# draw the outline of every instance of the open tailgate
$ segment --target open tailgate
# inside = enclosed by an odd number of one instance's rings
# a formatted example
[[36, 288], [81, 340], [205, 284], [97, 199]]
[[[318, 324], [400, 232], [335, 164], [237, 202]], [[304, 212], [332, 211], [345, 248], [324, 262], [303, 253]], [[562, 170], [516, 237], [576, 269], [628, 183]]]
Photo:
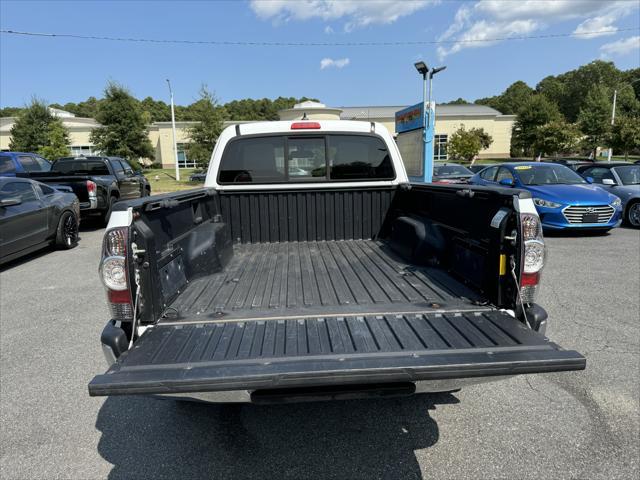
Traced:
[[361, 316], [258, 319], [253, 320], [163, 324], [150, 328], [105, 374], [96, 376], [88, 386], [91, 396], [268, 389], [449, 379], [585, 369], [586, 359], [577, 352], [564, 350], [503, 312], [493, 310], [451, 314], [425, 313], [365, 315]]

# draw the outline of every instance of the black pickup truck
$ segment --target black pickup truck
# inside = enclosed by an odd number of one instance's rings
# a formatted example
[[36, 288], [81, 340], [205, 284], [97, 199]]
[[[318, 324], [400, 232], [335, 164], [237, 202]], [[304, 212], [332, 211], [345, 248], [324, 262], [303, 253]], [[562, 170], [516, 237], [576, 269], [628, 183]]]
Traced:
[[27, 176], [41, 182], [50, 184], [56, 188], [73, 191], [79, 199], [82, 216], [95, 215], [100, 215], [107, 224], [113, 207], [116, 201], [133, 199], [150, 195], [151, 190], [148, 182], [144, 176], [136, 174], [126, 160], [118, 157], [91, 156], [83, 157], [67, 157], [56, 160], [52, 165], [49, 172], [21, 174], [17, 176]]
[[364, 122], [323, 121], [319, 122], [269, 122], [230, 127], [221, 134], [213, 154], [204, 188], [117, 203], [104, 240], [100, 272], [112, 313], [100, 340], [110, 368], [88, 384], [91, 396], [152, 394], [206, 401], [263, 403], [395, 395], [450, 390], [511, 375], [585, 369], [585, 357], [560, 347], [545, 337], [547, 313], [534, 302], [545, 255], [541, 225], [529, 193], [513, 189], [460, 185], [410, 184], [394, 141], [382, 124]]

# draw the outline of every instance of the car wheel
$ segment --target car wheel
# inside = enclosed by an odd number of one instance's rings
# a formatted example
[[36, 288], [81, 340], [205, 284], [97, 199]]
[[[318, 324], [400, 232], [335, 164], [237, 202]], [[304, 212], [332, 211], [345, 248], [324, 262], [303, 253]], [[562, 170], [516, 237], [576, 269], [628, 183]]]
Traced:
[[76, 246], [78, 242], [78, 221], [75, 214], [66, 210], [61, 216], [58, 225], [56, 235], [56, 247], [63, 249], [70, 249]]
[[626, 220], [628, 224], [636, 228], [640, 228], [640, 202], [635, 202], [629, 206], [627, 210]]

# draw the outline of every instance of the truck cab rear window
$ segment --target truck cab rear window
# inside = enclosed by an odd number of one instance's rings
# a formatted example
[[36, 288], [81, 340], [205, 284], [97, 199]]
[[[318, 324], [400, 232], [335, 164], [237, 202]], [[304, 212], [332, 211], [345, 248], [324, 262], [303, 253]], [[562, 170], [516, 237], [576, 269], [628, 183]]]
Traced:
[[108, 169], [103, 160], [61, 160], [54, 163], [51, 170], [57, 172], [65, 174], [92, 175], [108, 175], [110, 174]]
[[359, 181], [387, 179], [395, 178], [391, 158], [383, 139], [372, 135], [335, 135], [324, 135], [271, 136], [240, 138], [230, 142], [223, 153], [218, 181], [222, 184], [247, 183], [261, 184], [290, 182]]

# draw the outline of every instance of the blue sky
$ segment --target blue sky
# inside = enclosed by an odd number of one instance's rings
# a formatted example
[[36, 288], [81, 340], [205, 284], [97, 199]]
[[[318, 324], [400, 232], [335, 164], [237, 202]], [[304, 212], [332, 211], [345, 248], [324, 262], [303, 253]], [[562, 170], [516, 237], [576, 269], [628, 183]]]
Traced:
[[183, 1], [41, 2], [1, 0], [0, 5], [0, 28], [22, 31], [159, 39], [306, 42], [466, 41], [514, 36], [614, 31], [581, 37], [430, 45], [349, 47], [343, 46], [274, 47], [153, 44], [0, 35], [0, 106], [21, 106], [34, 95], [53, 103], [78, 102], [92, 95], [99, 98], [108, 79], [125, 84], [139, 99], [147, 96], [168, 100], [165, 78], [171, 78], [178, 104], [188, 104], [195, 100], [201, 83], [206, 83], [222, 102], [249, 97], [310, 96], [333, 106], [411, 104], [420, 100], [421, 85], [412, 63], [419, 59], [449, 67], [437, 77], [433, 93], [440, 102], [462, 97], [469, 100], [498, 94], [514, 81], [522, 79], [532, 86], [547, 75], [561, 73], [598, 58], [612, 59], [621, 70], [640, 66], [640, 13], [637, 0], [611, 1], [587, 0], [468, 1], [422, 0], [400, 2], [351, 0], [249, 1]]

